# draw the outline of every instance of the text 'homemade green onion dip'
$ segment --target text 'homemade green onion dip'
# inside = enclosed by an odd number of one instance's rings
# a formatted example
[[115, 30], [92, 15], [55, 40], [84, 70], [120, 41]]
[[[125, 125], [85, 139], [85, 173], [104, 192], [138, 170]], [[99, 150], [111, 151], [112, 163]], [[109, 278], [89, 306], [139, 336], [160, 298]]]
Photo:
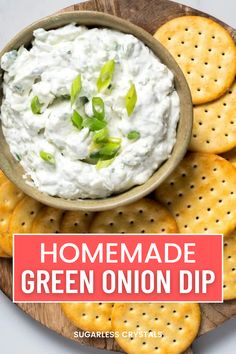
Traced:
[[34, 30], [34, 39], [29, 50], [23, 47], [5, 54], [1, 61], [1, 67], [4, 71], [3, 89], [4, 93], [1, 109], [1, 116], [3, 132], [11, 152], [24, 168], [27, 181], [38, 188], [42, 192], [52, 195], [71, 199], [84, 198], [100, 198], [124, 191], [133, 186], [145, 183], [162, 162], [169, 158], [176, 140], [176, 129], [179, 118], [179, 98], [174, 88], [174, 78], [172, 72], [139, 40], [133, 36], [108, 29], [88, 28], [71, 24], [59, 29], [47, 31], [40, 29]]

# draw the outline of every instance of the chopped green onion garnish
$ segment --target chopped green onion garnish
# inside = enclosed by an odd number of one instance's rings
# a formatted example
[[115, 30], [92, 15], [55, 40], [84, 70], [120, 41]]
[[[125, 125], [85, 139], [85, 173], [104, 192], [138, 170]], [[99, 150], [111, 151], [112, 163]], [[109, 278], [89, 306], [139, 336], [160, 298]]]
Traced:
[[97, 160], [101, 159], [102, 160], [106, 160], [112, 158], [116, 156], [120, 148], [120, 144], [118, 143], [112, 143], [108, 142], [108, 143], [104, 145], [99, 149], [91, 152], [89, 156], [89, 158], [93, 159], [97, 159]]
[[38, 96], [34, 96], [31, 102], [31, 109], [34, 114], [41, 114], [41, 106]]
[[99, 151], [99, 153], [101, 157], [108, 156], [114, 157], [116, 155], [120, 148], [120, 143], [117, 143], [109, 142], [103, 146]]
[[130, 140], [138, 140], [140, 137], [140, 133], [137, 131], [131, 131], [127, 134], [127, 138]]
[[72, 115], [71, 120], [73, 124], [77, 129], [81, 130], [82, 128], [83, 123], [83, 119], [81, 115], [76, 111], [74, 110]]
[[115, 67], [115, 61], [113, 60], [109, 60], [102, 66], [99, 77], [97, 81], [97, 86], [98, 92], [99, 92], [103, 91], [108, 88], [111, 83]]
[[41, 150], [40, 153], [40, 157], [45, 161], [53, 165], [55, 164], [55, 159], [53, 155], [47, 152]]
[[105, 112], [104, 103], [102, 99], [103, 98], [97, 97], [93, 97], [92, 100], [92, 106], [94, 117], [100, 120], [103, 120], [105, 117]]
[[99, 144], [104, 143], [108, 141], [109, 133], [107, 127], [104, 128], [94, 134], [93, 138], [93, 142]]
[[125, 97], [126, 109], [129, 117], [130, 116], [131, 116], [134, 110], [137, 100], [137, 96], [136, 89], [134, 84], [131, 84], [131, 85]]
[[84, 119], [83, 123], [83, 127], [85, 127], [89, 128], [90, 131], [95, 131], [103, 129], [107, 124], [107, 122], [103, 120], [101, 120], [94, 118], [88, 118]]
[[92, 151], [89, 156], [89, 160], [90, 159], [94, 161], [96, 161], [96, 164], [101, 157], [100, 152], [99, 150], [95, 150], [97, 151]]
[[21, 159], [20, 155], [16, 154], [15, 155], [16, 159], [19, 161], [21, 161]]
[[117, 144], [121, 144], [122, 140], [121, 138], [113, 137], [109, 137], [108, 142], [117, 143]]
[[96, 168], [99, 169], [105, 168], [109, 166], [114, 161], [114, 157], [113, 159], [105, 160], [99, 160], [96, 165]]
[[75, 102], [80, 92], [82, 87], [81, 76], [82, 75], [78, 75], [74, 80], [72, 83], [70, 95], [71, 97], [71, 104], [72, 106]]
[[80, 96], [80, 101], [82, 105], [84, 105], [89, 102], [89, 100], [86, 96], [82, 96], [81, 98]]

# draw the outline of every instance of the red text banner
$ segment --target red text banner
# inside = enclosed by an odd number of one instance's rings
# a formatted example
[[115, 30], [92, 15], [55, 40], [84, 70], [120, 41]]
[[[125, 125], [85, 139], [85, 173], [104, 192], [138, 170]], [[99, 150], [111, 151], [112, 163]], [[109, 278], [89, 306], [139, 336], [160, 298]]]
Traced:
[[14, 235], [14, 267], [13, 292], [15, 302], [134, 302], [193, 302], [222, 302], [222, 235], [134, 235], [95, 235], [91, 234], [75, 235], [27, 235]]

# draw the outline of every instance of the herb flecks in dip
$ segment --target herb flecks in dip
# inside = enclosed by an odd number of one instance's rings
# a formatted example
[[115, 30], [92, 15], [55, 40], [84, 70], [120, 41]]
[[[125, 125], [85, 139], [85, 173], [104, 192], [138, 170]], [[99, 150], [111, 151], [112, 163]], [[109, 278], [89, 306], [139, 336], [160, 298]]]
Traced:
[[3, 84], [4, 96], [1, 109], [1, 116], [4, 135], [10, 147], [11, 152], [23, 166], [28, 183], [32, 183], [41, 191], [50, 195], [73, 199], [80, 198], [100, 198], [124, 191], [135, 185], [144, 184], [162, 162], [169, 157], [176, 140], [176, 128], [179, 117], [179, 98], [173, 86], [173, 75], [143, 43], [133, 36], [107, 29], [89, 29], [71, 24], [60, 29], [48, 31], [40, 28], [34, 32], [34, 40], [30, 49], [22, 47], [18, 50], [7, 53], [2, 57], [1, 66], [5, 72]]

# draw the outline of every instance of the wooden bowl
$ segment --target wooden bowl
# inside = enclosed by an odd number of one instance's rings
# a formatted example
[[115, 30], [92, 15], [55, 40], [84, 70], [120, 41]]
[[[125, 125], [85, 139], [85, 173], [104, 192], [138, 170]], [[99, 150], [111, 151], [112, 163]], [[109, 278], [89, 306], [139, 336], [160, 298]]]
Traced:
[[[0, 129], [0, 168], [14, 184], [28, 195], [37, 200], [47, 205], [67, 210], [76, 210], [99, 211], [113, 208], [133, 202], [149, 194], [163, 182], [171, 173], [179, 163], [184, 156], [190, 140], [192, 127], [192, 104], [191, 95], [187, 83], [181, 70], [173, 58], [165, 48], [147, 32], [141, 28], [117, 17], [98, 12], [82, 11], [70, 12], [50, 16], [36, 22], [24, 29], [10, 41], [0, 53], [0, 58], [4, 53], [13, 49], [17, 49], [22, 45], [28, 46], [32, 39], [34, 30], [41, 27], [47, 30], [57, 28], [72, 22], [91, 27], [99, 26], [114, 29], [126, 33], [133, 34], [150, 48], [154, 53], [173, 73], [175, 77], [175, 87], [180, 98], [180, 118], [177, 130], [177, 140], [170, 157], [167, 161], [163, 163], [147, 182], [139, 186], [136, 186], [127, 191], [117, 195], [113, 195], [104, 199], [98, 199], [94, 200], [86, 199], [69, 200], [57, 197], [52, 197], [46, 194], [40, 192], [34, 187], [29, 186], [23, 178], [24, 171], [20, 164], [15, 159], [10, 152], [9, 147], [4, 137], [1, 126]], [[0, 102], [1, 100], [2, 92], [0, 92]]]

